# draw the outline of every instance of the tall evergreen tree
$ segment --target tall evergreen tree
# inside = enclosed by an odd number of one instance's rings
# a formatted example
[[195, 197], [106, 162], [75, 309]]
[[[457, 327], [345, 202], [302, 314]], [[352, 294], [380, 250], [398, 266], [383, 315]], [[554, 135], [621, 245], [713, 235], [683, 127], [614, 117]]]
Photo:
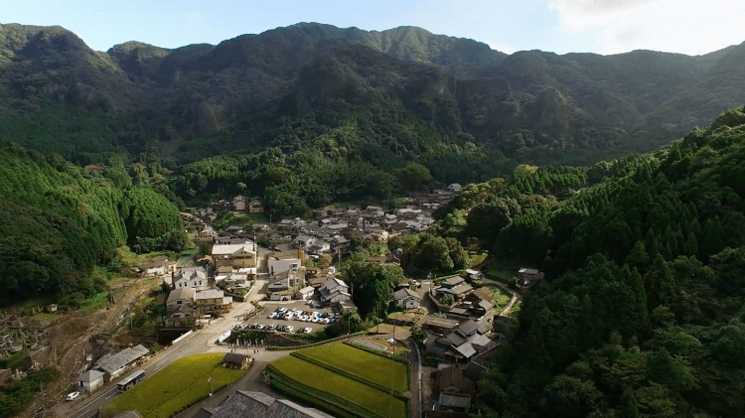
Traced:
[[653, 228], [649, 228], [647, 232], [644, 243], [647, 254], [651, 257], [655, 257], [660, 251], [658, 240], [654, 232]]
[[698, 242], [697, 242], [695, 234], [691, 231], [688, 236], [688, 238], [685, 244], [685, 251], [686, 255], [693, 256], [695, 257], [698, 256]]

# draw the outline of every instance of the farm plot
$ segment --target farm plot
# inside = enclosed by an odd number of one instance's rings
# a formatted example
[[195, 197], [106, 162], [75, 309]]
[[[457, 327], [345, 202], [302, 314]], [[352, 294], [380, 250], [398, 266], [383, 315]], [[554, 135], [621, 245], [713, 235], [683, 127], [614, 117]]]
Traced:
[[408, 368], [405, 364], [343, 344], [334, 344], [301, 350], [291, 354], [304, 360], [313, 362], [323, 367], [327, 365], [334, 369], [339, 369], [341, 374], [350, 374], [346, 376], [363, 383], [371, 382], [377, 387], [382, 387], [388, 389], [393, 385], [393, 389], [401, 394], [409, 390]]
[[[273, 387], [290, 395], [304, 399], [323, 409], [333, 411], [336, 415], [350, 417], [389, 417], [389, 410], [394, 418], [406, 418], [408, 414], [408, 401], [402, 400], [399, 394], [393, 394], [379, 389], [380, 385], [366, 383], [357, 375], [352, 378], [344, 374], [344, 369], [337, 366], [329, 368], [320, 367], [316, 362], [321, 357], [326, 360], [334, 355], [327, 353], [328, 357], [322, 357], [323, 352], [315, 352], [311, 362], [296, 356], [284, 357], [269, 364], [266, 369], [272, 380]], [[380, 357], [385, 363], [382, 367], [389, 372], [386, 386], [390, 387], [390, 379], [391, 361]], [[362, 363], [354, 363], [358, 373]], [[329, 353], [342, 352], [338, 349], [332, 349]], [[368, 364], [368, 368], [374, 367]]]
[[108, 417], [127, 410], [137, 409], [146, 418], [167, 418], [182, 410], [186, 407], [203, 398], [212, 390], [217, 390], [236, 381], [245, 374], [246, 370], [230, 370], [222, 367], [223, 353], [203, 354], [186, 357], [178, 360], [159, 372], [147, 378], [130, 390], [101, 407], [101, 416]]

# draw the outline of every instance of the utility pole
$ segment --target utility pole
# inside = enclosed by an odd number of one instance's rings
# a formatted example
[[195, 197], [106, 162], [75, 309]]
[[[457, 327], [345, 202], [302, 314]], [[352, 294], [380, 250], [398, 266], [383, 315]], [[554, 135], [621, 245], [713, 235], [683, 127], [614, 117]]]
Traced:
[[392, 417], [393, 392], [394, 374], [394, 370], [395, 360], [393, 360], [393, 356], [395, 356], [396, 341], [395, 338], [396, 325], [396, 321], [394, 321], [393, 338], [393, 353], [391, 359], [391, 381], [390, 392], [389, 407], [389, 411], [388, 418]]

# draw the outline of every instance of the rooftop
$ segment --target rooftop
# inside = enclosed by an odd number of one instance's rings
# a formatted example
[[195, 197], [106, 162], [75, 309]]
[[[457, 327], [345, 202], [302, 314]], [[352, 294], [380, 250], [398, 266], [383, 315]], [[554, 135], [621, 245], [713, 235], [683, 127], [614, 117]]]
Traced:
[[204, 290], [196, 292], [195, 300], [208, 299], [224, 298], [224, 293], [222, 290], [212, 289], [207, 289], [209, 290]]
[[98, 370], [90, 370], [85, 372], [84, 372], [79, 376], [77, 380], [83, 382], [91, 382], [96, 380], [106, 375], [102, 372]]
[[469, 408], [471, 404], [471, 395], [444, 392], [441, 392], [440, 395], [439, 403], [442, 408], [448, 408], [446, 407], [457, 408]]
[[194, 288], [184, 287], [170, 292], [166, 303], [170, 303], [179, 300], [190, 300], [195, 301], [196, 290]]
[[210, 418], [243, 418], [247, 417], [256, 418], [333, 418], [332, 416], [312, 408], [306, 408], [288, 400], [276, 399], [270, 396], [260, 392], [236, 391], [223, 401], [221, 405], [216, 408]]
[[110, 373], [115, 372], [125, 367], [129, 364], [141, 358], [149, 353], [148, 349], [141, 345], [137, 345], [137, 346], [123, 350], [111, 356], [99, 360], [95, 367], [105, 372]]
[[213, 246], [212, 253], [213, 256], [219, 256], [232, 255], [241, 252], [256, 253], [256, 244], [252, 241], [246, 239], [246, 242], [237, 244], [217, 244]]

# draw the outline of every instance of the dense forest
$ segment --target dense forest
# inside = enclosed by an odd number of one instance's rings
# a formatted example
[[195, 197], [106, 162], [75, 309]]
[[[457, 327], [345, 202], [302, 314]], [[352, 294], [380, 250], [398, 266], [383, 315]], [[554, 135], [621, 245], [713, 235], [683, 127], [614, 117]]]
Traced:
[[686, 137], [653, 154], [623, 158], [594, 165], [588, 169], [518, 166], [506, 181], [499, 179], [470, 186], [439, 213], [439, 233], [460, 238], [476, 237], [499, 258], [518, 260], [543, 268], [548, 278], [530, 289], [519, 316], [519, 330], [508, 346], [498, 351], [478, 399], [479, 410], [487, 417], [742, 417], [745, 412], [745, 362], [745, 205], [745, 108], [725, 112], [707, 129], [694, 129]]
[[57, 154], [44, 155], [36, 151], [28, 151], [19, 145], [0, 139], [0, 179], [0, 227], [3, 233], [0, 239], [0, 281], [3, 291], [0, 295], [0, 304], [6, 304], [36, 295], [53, 294], [63, 303], [75, 305], [85, 297], [102, 290], [106, 280], [101, 274], [93, 274], [95, 267], [115, 264], [117, 246], [129, 243], [135, 250], [137, 246], [150, 245], [146, 250], [167, 248], [181, 250], [184, 244], [181, 220], [178, 209], [163, 196], [146, 187], [119, 187], [111, 180], [102, 175], [70, 163]]

